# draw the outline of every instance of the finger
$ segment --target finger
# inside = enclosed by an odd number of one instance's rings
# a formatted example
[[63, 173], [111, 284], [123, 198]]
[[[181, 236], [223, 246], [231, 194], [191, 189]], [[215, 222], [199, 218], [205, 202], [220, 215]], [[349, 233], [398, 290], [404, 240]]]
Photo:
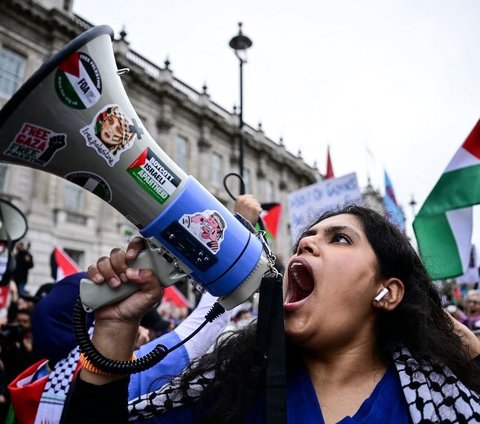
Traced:
[[113, 248], [110, 253], [110, 262], [114, 272], [119, 277], [122, 282], [127, 282], [127, 278], [125, 272], [128, 266], [126, 257], [126, 253], [120, 248]]
[[94, 282], [97, 283], [102, 283], [105, 281], [103, 276], [99, 271], [96, 265], [90, 265], [87, 270], [87, 274], [89, 279]]
[[138, 255], [140, 251], [144, 250], [146, 245], [145, 240], [144, 238], [137, 236], [133, 238], [132, 238], [129, 243], [127, 247], [126, 258], [127, 261], [133, 261]]
[[114, 288], [118, 287], [121, 283], [120, 277], [115, 271], [112, 265], [111, 261], [109, 257], [101, 257], [97, 262], [97, 266], [98, 270], [102, 275], [104, 279], [110, 287]]

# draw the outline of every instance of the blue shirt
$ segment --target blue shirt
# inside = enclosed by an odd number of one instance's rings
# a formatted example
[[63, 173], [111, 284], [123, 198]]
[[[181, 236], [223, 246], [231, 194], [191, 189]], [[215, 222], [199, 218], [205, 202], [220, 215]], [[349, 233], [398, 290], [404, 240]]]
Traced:
[[[366, 399], [353, 417], [348, 416], [340, 420], [338, 424], [411, 424], [408, 408], [397, 373], [393, 367], [390, 367], [375, 388], [370, 397]], [[312, 382], [304, 366], [297, 366], [289, 372], [287, 390], [287, 423], [316, 424], [325, 424]], [[144, 422], [162, 424], [193, 423], [197, 422], [195, 406], [187, 406], [174, 409], [165, 414]], [[259, 402], [249, 415], [247, 422], [260, 424], [265, 422], [264, 409], [264, 402]]]
[[[398, 375], [393, 368], [389, 368], [375, 388], [370, 397], [366, 399], [353, 417], [348, 416], [340, 420], [338, 424], [407, 424], [411, 422], [409, 416], [408, 407], [404, 397]], [[290, 378], [288, 386], [287, 405], [288, 423], [306, 423], [325, 424], [313, 385], [305, 368], [301, 367], [296, 368], [295, 372], [290, 374]]]

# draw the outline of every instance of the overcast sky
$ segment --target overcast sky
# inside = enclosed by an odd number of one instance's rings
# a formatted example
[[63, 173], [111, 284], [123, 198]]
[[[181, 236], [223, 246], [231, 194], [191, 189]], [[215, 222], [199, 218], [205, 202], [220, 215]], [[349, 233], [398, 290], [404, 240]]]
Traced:
[[238, 31], [238, 22], [243, 21], [243, 30], [253, 41], [244, 70], [244, 120], [255, 128], [261, 121], [266, 135], [275, 141], [283, 137], [287, 148], [294, 154], [301, 148], [304, 159], [312, 165], [316, 160], [321, 172], [325, 172], [326, 150], [329, 144], [336, 177], [355, 171], [362, 188], [370, 175], [373, 185], [383, 193], [383, 169], [387, 170], [399, 201], [404, 207], [411, 228], [412, 209], [409, 205], [412, 194], [418, 203], [417, 211], [437, 181], [449, 161], [480, 117], [480, 0], [247, 0], [239, 1], [217, 0], [135, 0], [75, 0], [74, 11], [95, 25], [109, 24], [118, 34], [124, 25], [131, 48], [160, 66], [168, 55], [175, 76], [199, 91], [206, 81], [212, 100], [229, 110], [239, 103], [239, 63], [227, 43]]

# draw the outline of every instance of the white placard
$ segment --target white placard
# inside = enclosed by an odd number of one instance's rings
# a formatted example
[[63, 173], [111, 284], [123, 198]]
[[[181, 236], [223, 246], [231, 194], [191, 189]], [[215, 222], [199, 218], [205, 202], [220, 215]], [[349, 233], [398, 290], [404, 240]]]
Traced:
[[318, 218], [323, 212], [348, 204], [362, 204], [362, 198], [355, 172], [341, 177], [328, 179], [302, 188], [288, 194], [289, 209], [292, 241], [296, 241], [298, 237], [314, 219]]

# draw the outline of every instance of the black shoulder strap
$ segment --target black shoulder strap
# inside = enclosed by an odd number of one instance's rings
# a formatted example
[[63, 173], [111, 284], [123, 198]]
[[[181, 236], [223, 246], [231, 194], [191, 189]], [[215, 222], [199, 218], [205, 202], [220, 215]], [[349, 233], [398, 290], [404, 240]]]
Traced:
[[257, 400], [255, 387], [258, 387], [259, 380], [265, 375], [266, 415], [266, 424], [286, 424], [286, 363], [283, 306], [282, 276], [278, 274], [263, 278], [260, 287], [255, 356], [250, 374], [247, 395], [247, 406], [252, 404]]

